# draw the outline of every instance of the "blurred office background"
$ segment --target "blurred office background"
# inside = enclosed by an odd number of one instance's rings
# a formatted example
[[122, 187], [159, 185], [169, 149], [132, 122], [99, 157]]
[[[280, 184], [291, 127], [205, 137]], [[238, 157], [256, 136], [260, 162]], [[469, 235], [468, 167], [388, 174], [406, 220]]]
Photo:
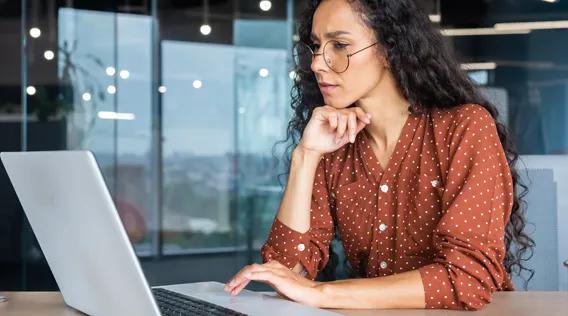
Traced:
[[[282, 191], [277, 177], [284, 168], [272, 155], [281, 156], [284, 149], [272, 146], [283, 138], [290, 113], [290, 89], [294, 77], [291, 48], [297, 38], [294, 31], [295, 21], [306, 2], [302, 0], [259, 1], [255, 0], [0, 0], [0, 151], [86, 149], [94, 152], [129, 236], [151, 285], [209, 280], [225, 281], [247, 263], [260, 261], [259, 252], [277, 210]], [[419, 2], [457, 51], [465, 69], [499, 107], [522, 155], [521, 172], [530, 187], [527, 203], [530, 230], [538, 245], [529, 265], [537, 271], [528, 289], [541, 290], [568, 290], [568, 268], [563, 266], [568, 254], [568, 0], [424, 0]], [[0, 290], [57, 290], [56, 284], [4, 170], [0, 166]]]

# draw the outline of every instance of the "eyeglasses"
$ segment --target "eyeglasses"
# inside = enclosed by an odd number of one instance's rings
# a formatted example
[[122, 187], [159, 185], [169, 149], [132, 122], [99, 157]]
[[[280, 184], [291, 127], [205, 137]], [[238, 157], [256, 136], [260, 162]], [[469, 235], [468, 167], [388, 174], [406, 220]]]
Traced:
[[317, 53], [317, 48], [314, 49], [304, 42], [298, 42], [294, 48], [294, 57], [296, 64], [297, 70], [307, 73], [311, 72], [311, 65], [313, 61], [317, 56], [322, 55], [327, 66], [336, 73], [343, 73], [348, 69], [350, 61], [350, 57], [360, 52], [377, 44], [376, 42], [353, 53], [349, 53], [346, 48], [347, 45], [335, 40], [330, 40], [324, 45], [322, 53]]

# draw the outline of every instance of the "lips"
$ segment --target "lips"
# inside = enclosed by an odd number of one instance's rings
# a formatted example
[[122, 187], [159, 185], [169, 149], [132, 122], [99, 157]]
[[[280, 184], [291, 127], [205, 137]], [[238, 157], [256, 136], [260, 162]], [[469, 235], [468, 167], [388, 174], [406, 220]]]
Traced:
[[320, 88], [320, 91], [325, 94], [328, 94], [334, 91], [338, 86], [325, 82], [319, 82], [318, 84]]
[[333, 84], [322, 81], [321, 81], [317, 83], [319, 84], [317, 85], [324, 86], [336, 86], [334, 85]]

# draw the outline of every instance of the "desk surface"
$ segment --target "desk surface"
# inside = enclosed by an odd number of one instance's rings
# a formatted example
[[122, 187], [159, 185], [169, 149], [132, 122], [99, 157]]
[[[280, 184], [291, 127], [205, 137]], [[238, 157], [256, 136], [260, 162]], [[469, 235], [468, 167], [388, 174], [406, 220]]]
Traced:
[[[333, 310], [341, 314], [348, 315], [393, 315], [397, 316], [436, 315], [450, 316], [455, 315], [510, 315], [521, 316], [548, 315], [552, 316], [559, 315], [565, 316], [568, 310], [568, 292], [498, 292], [493, 295], [493, 302], [484, 309], [476, 312], [466, 312], [442, 310]], [[19, 316], [38, 315], [43, 316], [80, 315], [84, 315], [65, 305], [59, 292], [4, 292], [0, 294], [8, 296], [8, 301], [0, 303], [0, 316]]]

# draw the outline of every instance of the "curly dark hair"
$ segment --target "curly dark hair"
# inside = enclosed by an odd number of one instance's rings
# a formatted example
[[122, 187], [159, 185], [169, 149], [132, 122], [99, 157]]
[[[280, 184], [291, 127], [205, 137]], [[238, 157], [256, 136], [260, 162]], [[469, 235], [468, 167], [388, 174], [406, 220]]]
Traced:
[[[347, 0], [360, 15], [363, 22], [373, 30], [400, 90], [412, 106], [411, 111], [417, 113], [424, 113], [434, 108], [449, 108], [472, 103], [478, 104], [487, 109], [495, 121], [499, 138], [506, 154], [512, 177], [514, 189], [514, 201], [510, 218], [505, 230], [505, 245], [507, 253], [504, 259], [504, 267], [510, 274], [515, 273], [524, 278], [525, 290], [535, 271], [525, 267], [523, 261], [529, 260], [533, 255], [534, 241], [524, 230], [526, 202], [523, 200], [529, 188], [523, 184], [515, 167], [519, 156], [506, 127], [497, 120], [498, 114], [497, 108], [483, 96], [475, 85], [461, 68], [453, 51], [445, 41], [439, 30], [430, 22], [428, 17], [413, 0]], [[287, 144], [285, 156], [287, 171], [289, 172], [291, 150], [297, 145], [314, 109], [324, 103], [314, 73], [301, 73], [298, 68], [297, 77], [291, 91], [293, 115], [288, 125], [286, 138], [276, 144]], [[299, 40], [307, 43], [311, 42], [310, 36], [313, 16], [321, 0], [310, 0], [298, 23]], [[322, 273], [325, 279], [335, 279], [339, 258], [332, 248], [330, 261]], [[348, 271], [347, 276], [357, 276], [345, 258], [344, 265]], [[528, 278], [523, 277], [523, 272], [528, 272]], [[338, 230], [336, 226], [336, 241], [338, 238]]]

